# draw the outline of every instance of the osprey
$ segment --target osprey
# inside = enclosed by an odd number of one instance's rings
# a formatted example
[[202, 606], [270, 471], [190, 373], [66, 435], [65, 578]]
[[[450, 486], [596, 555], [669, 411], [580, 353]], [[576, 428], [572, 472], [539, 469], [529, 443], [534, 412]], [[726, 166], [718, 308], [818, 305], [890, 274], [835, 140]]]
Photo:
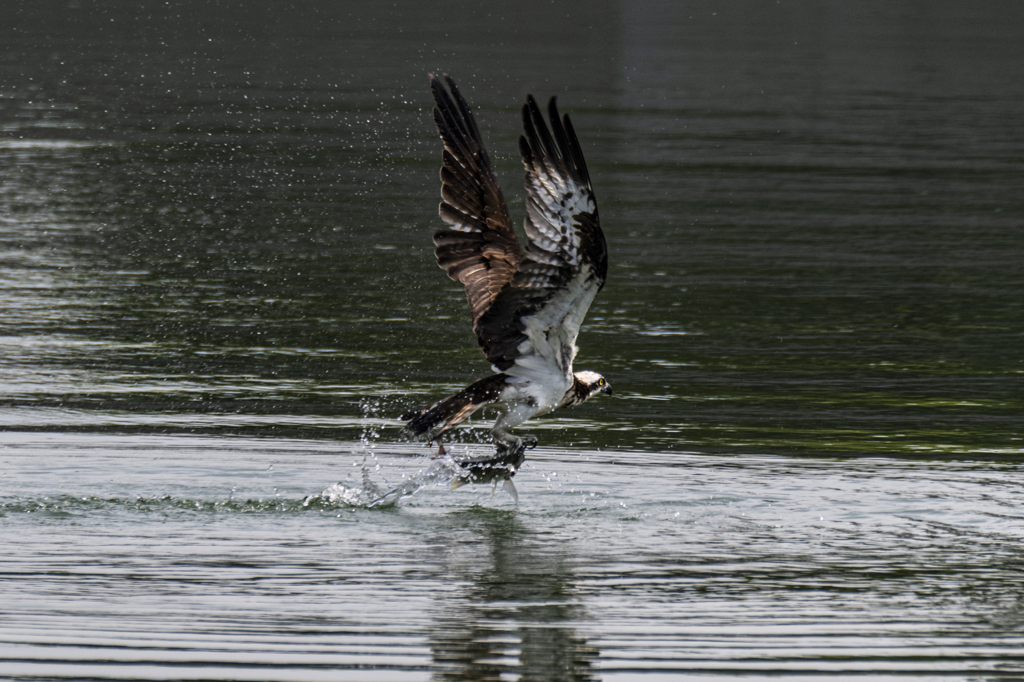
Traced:
[[572, 372], [578, 332], [591, 303], [607, 279], [607, 251], [591, 183], [580, 146], [568, 116], [559, 119], [555, 97], [548, 104], [550, 131], [532, 95], [521, 110], [525, 132], [518, 143], [526, 171], [527, 213], [524, 224], [528, 243], [520, 247], [500, 188], [472, 113], [450, 76], [443, 75], [447, 88], [431, 73], [430, 80], [435, 104], [433, 117], [444, 146], [439, 215], [450, 227], [433, 235], [437, 263], [454, 280], [464, 284], [474, 330], [485, 355], [495, 373], [438, 402], [403, 415], [407, 434], [435, 441], [444, 455], [443, 436], [479, 409], [491, 404], [499, 413], [490, 435], [498, 448], [495, 457], [460, 463], [477, 480], [486, 477], [483, 470], [494, 465], [498, 469], [489, 478], [510, 478], [523, 461], [525, 449], [537, 440], [514, 437], [509, 431], [529, 419], [563, 407], [577, 406], [598, 393], [612, 394], [611, 386], [600, 374], [590, 371]]

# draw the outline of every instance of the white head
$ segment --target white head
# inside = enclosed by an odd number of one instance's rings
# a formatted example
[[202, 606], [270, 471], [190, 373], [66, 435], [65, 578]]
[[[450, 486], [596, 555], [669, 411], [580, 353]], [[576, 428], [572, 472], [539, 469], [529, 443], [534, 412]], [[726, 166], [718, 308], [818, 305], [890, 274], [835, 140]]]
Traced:
[[572, 390], [575, 394], [574, 404], [582, 403], [591, 397], [599, 393], [611, 395], [612, 390], [610, 385], [603, 376], [595, 372], [589, 371], [574, 372], [574, 386]]

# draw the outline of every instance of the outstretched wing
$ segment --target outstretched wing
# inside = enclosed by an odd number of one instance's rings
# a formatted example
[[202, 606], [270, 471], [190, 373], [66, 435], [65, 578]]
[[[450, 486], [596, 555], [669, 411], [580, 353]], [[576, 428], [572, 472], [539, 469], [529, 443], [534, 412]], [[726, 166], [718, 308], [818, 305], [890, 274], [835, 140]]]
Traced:
[[443, 76], [450, 93], [433, 73], [429, 80], [436, 105], [433, 116], [444, 145], [441, 175], [442, 185], [439, 215], [452, 228], [434, 234], [435, 254], [438, 264], [454, 280], [464, 284], [474, 328], [479, 337], [478, 325], [482, 315], [489, 309], [498, 293], [513, 279], [522, 256], [505, 202], [470, 108], [449, 76]]
[[555, 98], [549, 102], [550, 132], [534, 99], [531, 95], [523, 109], [525, 136], [520, 138], [520, 149], [526, 171], [527, 211], [525, 226], [528, 242], [514, 276], [474, 326], [489, 361], [499, 369], [513, 376], [550, 376], [550, 372], [569, 373], [576, 350], [575, 342], [582, 322], [596, 294], [603, 286], [607, 276], [607, 247], [599, 223], [596, 202], [582, 151], [568, 116], [559, 119]]

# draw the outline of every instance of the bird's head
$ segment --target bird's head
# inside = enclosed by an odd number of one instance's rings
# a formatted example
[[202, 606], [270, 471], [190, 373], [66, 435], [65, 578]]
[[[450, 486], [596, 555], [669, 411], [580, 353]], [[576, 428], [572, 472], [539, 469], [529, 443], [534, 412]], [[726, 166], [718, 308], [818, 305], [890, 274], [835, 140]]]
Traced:
[[595, 372], [589, 371], [582, 371], [574, 373], [576, 394], [579, 396], [578, 402], [582, 402], [599, 393], [612, 395], [612, 389], [610, 385], [603, 376]]

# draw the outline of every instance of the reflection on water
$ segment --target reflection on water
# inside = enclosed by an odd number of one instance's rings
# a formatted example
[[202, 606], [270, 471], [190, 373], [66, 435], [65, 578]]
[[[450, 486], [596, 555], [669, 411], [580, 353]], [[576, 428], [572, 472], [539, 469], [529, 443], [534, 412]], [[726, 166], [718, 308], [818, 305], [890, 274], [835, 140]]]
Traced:
[[550, 543], [537, 542], [536, 532], [524, 526], [515, 511], [474, 508], [450, 514], [442, 528], [430, 540], [432, 559], [443, 572], [439, 578], [456, 589], [438, 598], [430, 642], [437, 680], [499, 680], [503, 674], [518, 673], [523, 680], [598, 680], [591, 666], [600, 652], [575, 630], [574, 624], [588, 621], [575, 588], [571, 569], [565, 555], [572, 547], [552, 547]]

